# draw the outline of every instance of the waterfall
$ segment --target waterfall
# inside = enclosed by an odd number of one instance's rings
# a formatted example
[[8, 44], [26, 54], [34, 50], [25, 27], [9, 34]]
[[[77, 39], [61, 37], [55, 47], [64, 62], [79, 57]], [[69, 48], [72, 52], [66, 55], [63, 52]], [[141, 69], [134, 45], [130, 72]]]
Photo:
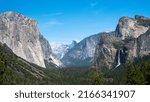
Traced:
[[117, 64], [115, 68], [119, 67], [121, 65], [120, 58], [121, 50], [119, 50], [117, 56]]

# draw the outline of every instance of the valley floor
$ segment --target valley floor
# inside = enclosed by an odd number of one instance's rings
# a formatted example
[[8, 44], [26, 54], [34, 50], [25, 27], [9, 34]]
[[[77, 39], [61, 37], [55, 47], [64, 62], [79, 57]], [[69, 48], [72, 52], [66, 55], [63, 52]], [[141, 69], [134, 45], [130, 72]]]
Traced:
[[0, 84], [3, 85], [144, 85], [142, 84], [147, 85], [146, 84], [150, 85], [150, 56], [146, 56], [142, 58], [135, 59], [135, 62], [124, 65], [121, 66], [115, 69], [109, 70], [106, 68], [101, 69], [85, 68], [63, 68], [65, 69], [51, 68], [45, 69], [38, 66], [34, 64], [32, 64], [15, 55], [4, 43], [4, 45], [0, 44]]

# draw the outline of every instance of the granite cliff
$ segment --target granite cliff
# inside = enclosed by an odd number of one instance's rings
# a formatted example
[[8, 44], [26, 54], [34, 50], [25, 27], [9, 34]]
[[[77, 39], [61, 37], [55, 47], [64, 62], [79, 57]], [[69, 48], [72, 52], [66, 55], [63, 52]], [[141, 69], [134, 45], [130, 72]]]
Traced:
[[95, 48], [99, 41], [99, 36], [100, 38], [101, 32], [100, 34], [96, 34], [85, 38], [85, 39], [82, 40], [70, 49], [65, 54], [61, 60], [66, 67], [88, 67], [92, 65], [92, 62], [94, 58]]
[[96, 47], [95, 55], [94, 60], [94, 64], [96, 68], [103, 68], [105, 67], [110, 69], [119, 67], [122, 63], [123, 64], [127, 63], [131, 61], [131, 62], [136, 58], [144, 56], [150, 54], [150, 42], [149, 44], [150, 38], [150, 28], [149, 30], [150, 23], [150, 19], [142, 16], [135, 16], [135, 19], [127, 17], [123, 17], [120, 19], [115, 31], [114, 34], [106, 33], [108, 34], [103, 34], [101, 35], [99, 44]]
[[50, 58], [51, 54], [52, 53], [51, 48], [48, 42], [40, 33], [38, 29], [38, 25], [37, 21], [23, 15], [16, 12], [7, 12], [3, 13], [0, 13], [0, 42], [3, 43], [7, 44], [8, 47], [18, 56], [30, 62], [38, 65], [42, 67], [46, 67], [45, 64], [44, 60]]

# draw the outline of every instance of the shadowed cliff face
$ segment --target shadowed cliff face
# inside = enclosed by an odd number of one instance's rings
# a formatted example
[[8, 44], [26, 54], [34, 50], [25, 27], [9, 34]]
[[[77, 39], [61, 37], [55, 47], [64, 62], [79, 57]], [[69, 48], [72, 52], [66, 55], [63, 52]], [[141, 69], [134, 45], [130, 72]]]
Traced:
[[100, 42], [96, 47], [96, 49], [94, 57], [94, 62], [97, 68], [98, 67], [105, 67], [112, 68], [114, 66], [117, 52], [117, 48], [119, 48], [121, 43], [121, 40], [118, 38], [108, 33], [107, 34], [103, 34], [100, 38]]
[[149, 55], [150, 53], [150, 32], [149, 28], [150, 24], [150, 19], [146, 18], [142, 16], [136, 16], [135, 19], [130, 18], [126, 17], [122, 17], [119, 21], [119, 25], [118, 23], [115, 33], [116, 34], [104, 34], [100, 39], [100, 41], [96, 48], [94, 60], [94, 65], [98, 68], [105, 67], [110, 69], [120, 67], [118, 66], [124, 63], [127, 63], [134, 60], [134, 58], [141, 57], [145, 55]]
[[[46, 63], [46, 67], [54, 66], [55, 67], [60, 67], [60, 68], [65, 66], [61, 63], [61, 62], [52, 51], [51, 47], [47, 39], [45, 38], [40, 34], [40, 38], [39, 36], [41, 45], [42, 48], [42, 51], [45, 63]], [[47, 66], [48, 65], [50, 66]]]
[[95, 34], [97, 35], [93, 35], [84, 39], [78, 43], [72, 48], [68, 50], [68, 51], [61, 60], [66, 67], [87, 67], [91, 66], [94, 56], [95, 50], [95, 48], [99, 41], [99, 38], [101, 34]]

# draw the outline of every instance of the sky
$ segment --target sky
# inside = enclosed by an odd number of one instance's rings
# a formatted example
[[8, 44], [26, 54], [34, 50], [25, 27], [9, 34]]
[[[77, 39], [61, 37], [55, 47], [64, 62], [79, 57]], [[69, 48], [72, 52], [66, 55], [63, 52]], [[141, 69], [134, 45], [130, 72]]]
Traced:
[[24, 15], [32, 18], [38, 21], [39, 27], [40, 32], [48, 39], [50, 43], [58, 42], [61, 43], [69, 43], [73, 40], [79, 41], [89, 36], [100, 32], [109, 31], [114, 31], [120, 17], [125, 16], [133, 17], [133, 19], [135, 15], [142, 15], [148, 17], [150, 17], [150, 0], [0, 0], [0, 12], [13, 11], [18, 12]]

